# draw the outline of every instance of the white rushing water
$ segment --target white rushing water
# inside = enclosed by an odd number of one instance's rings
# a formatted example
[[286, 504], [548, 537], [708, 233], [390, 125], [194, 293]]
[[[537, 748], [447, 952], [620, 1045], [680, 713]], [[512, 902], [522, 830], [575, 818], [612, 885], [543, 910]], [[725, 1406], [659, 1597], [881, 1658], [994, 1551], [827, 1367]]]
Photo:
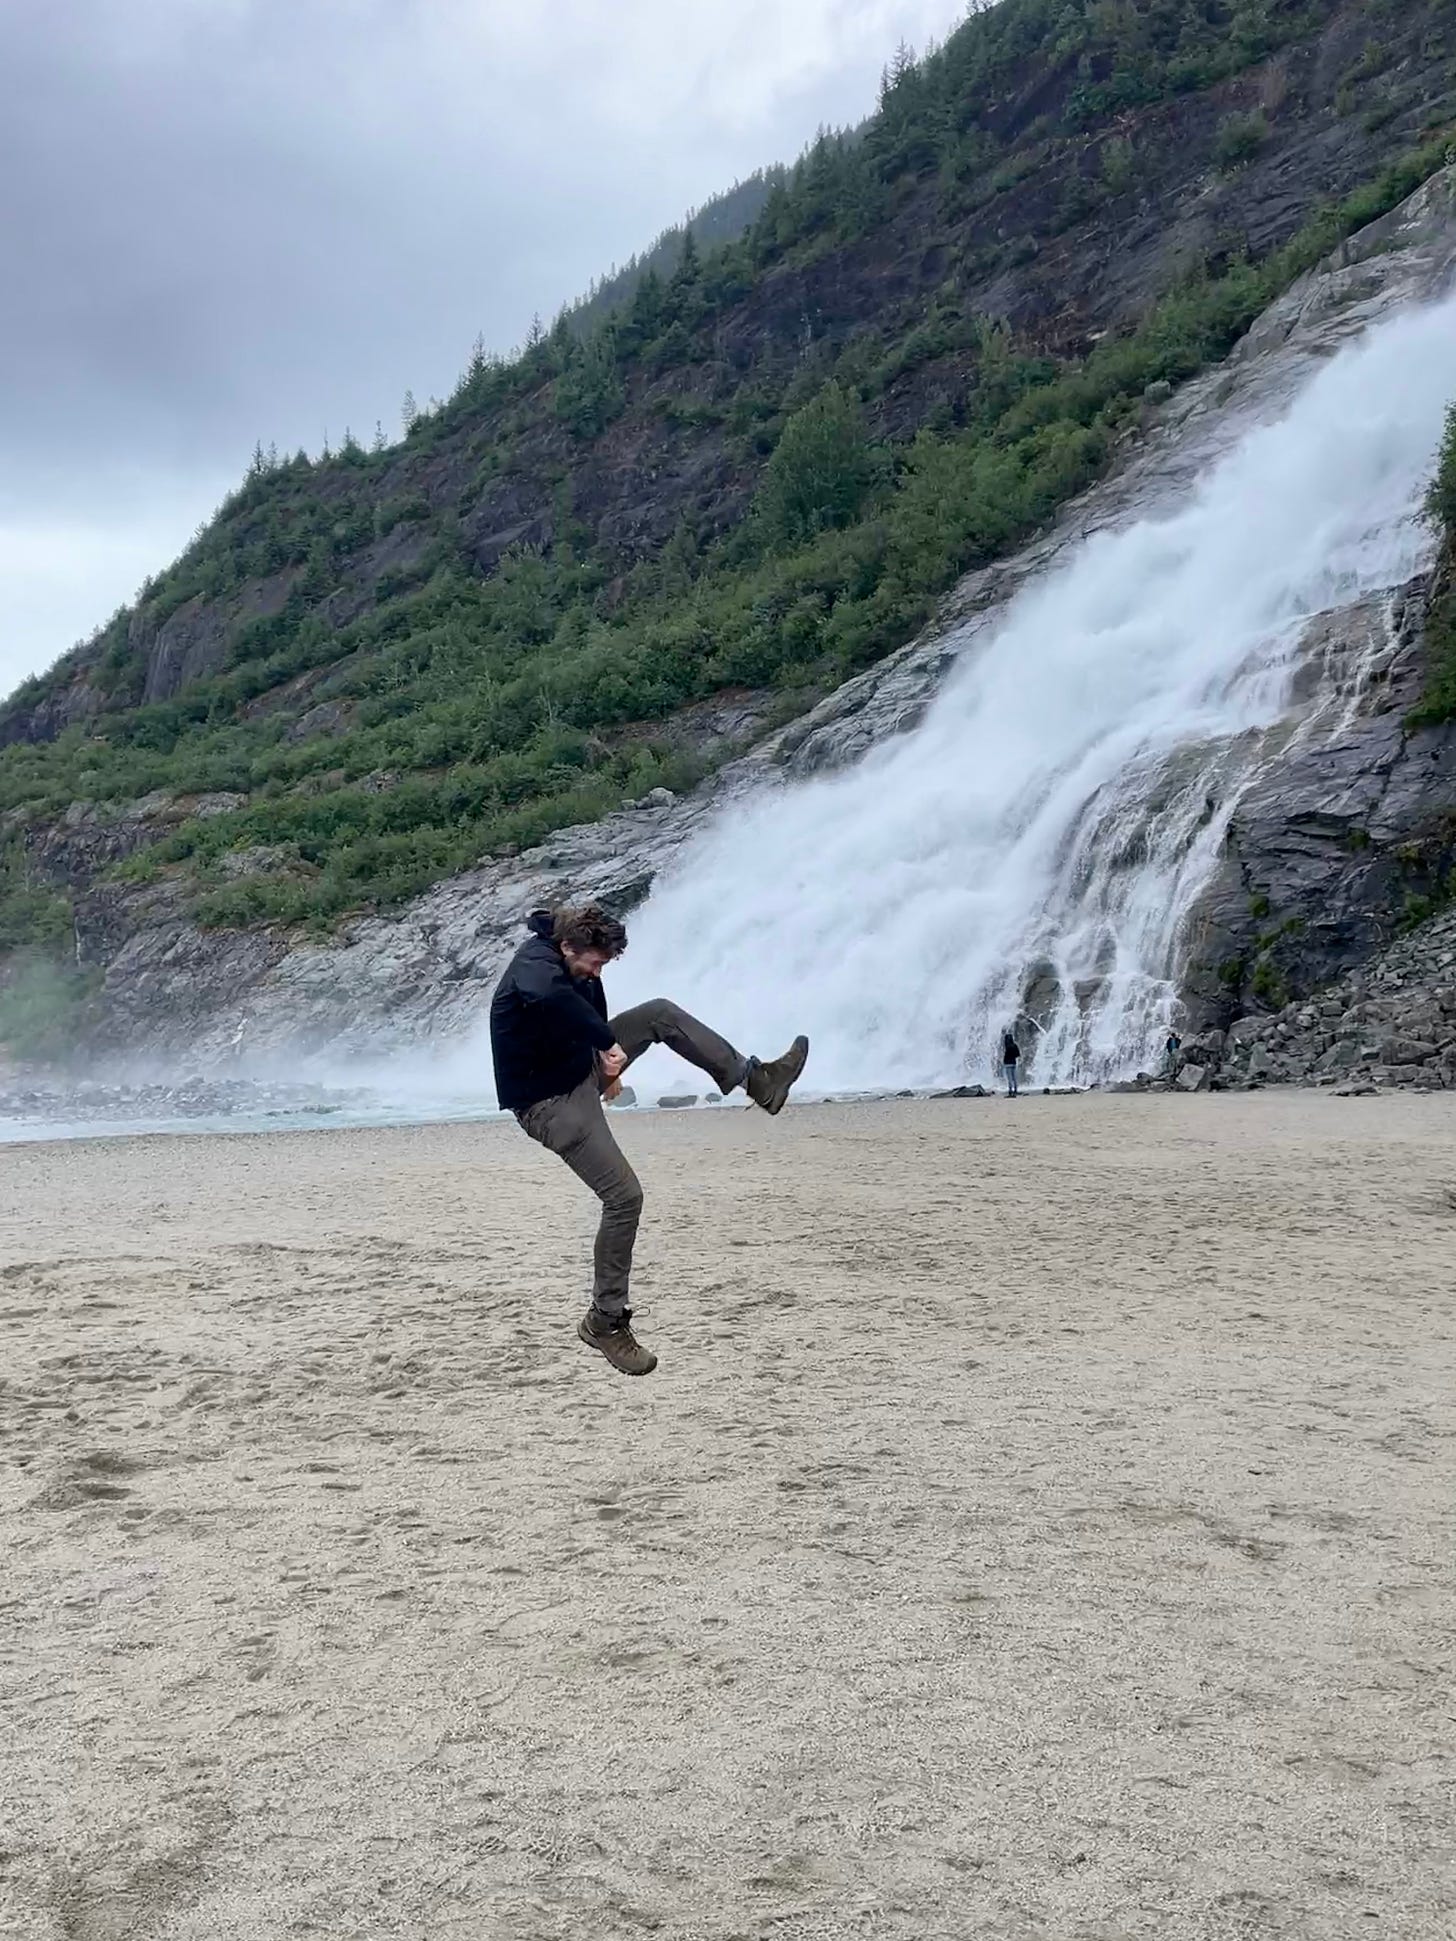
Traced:
[[[766, 1057], [802, 1028], [813, 1036], [813, 1090], [929, 1086], [990, 1076], [997, 1031], [1018, 1016], [1031, 973], [1051, 995], [1023, 1052], [1038, 1085], [1107, 1081], [1149, 1062], [1174, 1012], [1181, 928], [1215, 864], [1230, 813], [1261, 759], [1259, 735], [1286, 717], [1310, 617], [1400, 584], [1418, 570], [1432, 543], [1418, 512], [1456, 380], [1456, 301], [1386, 321], [1318, 371], [1281, 421], [1253, 429], [1170, 515], [1087, 540], [1021, 593], [965, 656], [922, 724], [844, 772], [766, 793], [729, 811], [686, 851], [633, 921], [631, 950], [611, 976], [614, 1005], [669, 994]], [[656, 1053], [644, 1089], [670, 1071]]]

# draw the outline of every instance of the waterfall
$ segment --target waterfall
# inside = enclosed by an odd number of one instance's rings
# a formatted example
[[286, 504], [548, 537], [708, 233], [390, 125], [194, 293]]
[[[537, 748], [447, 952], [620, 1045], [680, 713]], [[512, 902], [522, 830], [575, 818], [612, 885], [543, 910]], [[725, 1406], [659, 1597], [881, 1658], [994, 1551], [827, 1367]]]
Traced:
[[802, 1029], [812, 1034], [812, 1089], [923, 1087], [990, 1076], [998, 1028], [1028, 1015], [1030, 1074], [1039, 1085], [1109, 1081], [1148, 1063], [1174, 1013], [1185, 920], [1215, 866], [1228, 819], [1251, 779], [1330, 698], [1294, 699], [1311, 619], [1404, 583], [1430, 554], [1419, 507], [1456, 379], [1456, 300], [1386, 320], [1319, 369], [1278, 422], [1253, 426], [1167, 515], [1085, 539], [970, 642], [925, 720], [844, 772], [770, 789], [728, 808], [682, 854], [633, 921], [631, 949], [611, 977], [614, 1004], [667, 993], [765, 1057]]

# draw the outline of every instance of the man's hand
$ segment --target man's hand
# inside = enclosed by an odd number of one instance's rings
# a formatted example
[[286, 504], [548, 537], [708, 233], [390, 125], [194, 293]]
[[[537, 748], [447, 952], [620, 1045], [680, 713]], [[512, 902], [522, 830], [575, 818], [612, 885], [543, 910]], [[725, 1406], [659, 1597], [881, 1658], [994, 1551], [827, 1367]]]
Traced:
[[618, 1044], [599, 1054], [599, 1064], [602, 1075], [609, 1081], [619, 1080], [629, 1061], [626, 1053]]

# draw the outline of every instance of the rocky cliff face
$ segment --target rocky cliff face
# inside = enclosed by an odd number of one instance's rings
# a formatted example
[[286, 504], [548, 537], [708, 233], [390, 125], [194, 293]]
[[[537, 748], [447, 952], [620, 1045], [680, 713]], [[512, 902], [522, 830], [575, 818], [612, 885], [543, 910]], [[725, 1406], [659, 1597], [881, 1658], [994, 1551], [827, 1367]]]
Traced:
[[1422, 623], [1430, 582], [1414, 579], [1388, 607], [1358, 605], [1325, 620], [1319, 650], [1330, 656], [1350, 712], [1332, 735], [1302, 746], [1295, 741], [1253, 787], [1234, 818], [1220, 875], [1197, 913], [1196, 947], [1187, 971], [1187, 995], [1196, 1025], [1216, 1025], [1308, 995], [1379, 952], [1411, 912], [1427, 908], [1450, 871], [1456, 841], [1456, 734], [1449, 727], [1411, 731], [1405, 724], [1423, 689]]
[[[1264, 317], [1225, 366], [1170, 399], [1149, 400], [1146, 424], [1114, 477], [1072, 507], [1053, 532], [1018, 556], [966, 578], [924, 637], [759, 744], [688, 799], [658, 795], [602, 822], [562, 832], [543, 847], [442, 883], [395, 917], [357, 920], [334, 943], [261, 932], [200, 932], [183, 916], [170, 886], [94, 885], [80, 896], [77, 931], [84, 956], [104, 970], [102, 1009], [109, 1042], [130, 1051], [186, 1051], [195, 1060], [239, 1050], [274, 1055], [311, 1048], [362, 1054], [460, 1035], [476, 1025], [525, 911], [537, 904], [598, 894], [630, 912], [710, 816], [747, 791], [788, 787], [797, 779], [847, 762], [918, 721], [952, 666], [982, 642], [1015, 592], [1090, 530], [1129, 525], [1167, 505], [1255, 419], [1274, 417], [1322, 359], [1385, 312], [1448, 290], [1456, 273], [1456, 171], [1449, 171], [1299, 284]], [[1280, 732], [1282, 749], [1237, 813], [1221, 871], [1190, 926], [1186, 986], [1194, 1024], [1224, 1031], [1246, 1012], [1271, 1011], [1366, 959], [1397, 931], [1411, 894], [1449, 863], [1456, 739], [1448, 729], [1410, 734], [1402, 724], [1419, 686], [1423, 582], [1413, 582], [1389, 608], [1357, 605], [1318, 617], [1305, 640], [1304, 696], [1322, 695], [1318, 734], [1298, 711]], [[140, 803], [120, 818], [79, 810], [50, 836], [55, 867], [89, 883], [101, 861], [125, 854], [148, 819], [179, 812], [175, 804]], [[722, 729], [751, 733], [755, 708], [745, 699]]]

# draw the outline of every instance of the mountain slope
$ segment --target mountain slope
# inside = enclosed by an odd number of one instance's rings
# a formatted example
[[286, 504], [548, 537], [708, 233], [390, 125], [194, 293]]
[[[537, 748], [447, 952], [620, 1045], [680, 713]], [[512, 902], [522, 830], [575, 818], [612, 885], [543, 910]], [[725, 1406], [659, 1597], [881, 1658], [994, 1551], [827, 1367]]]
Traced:
[[[862, 973], [867, 940], [901, 937], [903, 964], [870, 987], [904, 993], [944, 952], [918, 950], [885, 915], [926, 871], [927, 842], [939, 857], [929, 876], [968, 957], [993, 913], [984, 909], [965, 933], [965, 901], [987, 887], [973, 853], [986, 819], [955, 810], [1008, 733], [1047, 740], [1058, 708], [1044, 669], [1115, 627], [1124, 595], [1042, 637], [1020, 633], [1035, 661], [1015, 723], [999, 707], [970, 720], [962, 703], [948, 711], [961, 768], [946, 759], [946, 718], [928, 742], [916, 729], [960, 663], [996, 659], [1004, 675], [1019, 604], [1077, 572], [1089, 531], [1124, 562], [1146, 559], [1154, 521], [1166, 522], [1255, 425], [1281, 422], [1342, 345], [1451, 287], [1456, 268], [1456, 166], [1338, 251], [1264, 313], [1229, 358], [1158, 408], [1113, 471], [1026, 549], [966, 576], [926, 634], [840, 689], [688, 796], [649, 801], [456, 876], [388, 915], [355, 918], [329, 941], [271, 929], [199, 929], [173, 882], [99, 881], [81, 900], [85, 957], [105, 970], [99, 1010], [109, 1044], [208, 1060], [301, 1055], [309, 1049], [373, 1056], [402, 1046], [443, 1048], [470, 1091], [481, 1085], [479, 1053], [449, 1047], [481, 1026], [491, 986], [529, 908], [598, 893], [632, 914], [634, 946], [622, 974], [640, 996], [708, 959], [727, 982], [716, 1007], [737, 1012], [764, 983], [821, 1000], [835, 966], [783, 976], [785, 963], [822, 947], [802, 887], [841, 896], [831, 930]], [[1312, 569], [1330, 590], [1304, 626], [1286, 716], [1252, 739], [1171, 750], [1169, 765], [1127, 771], [1142, 817], [1112, 789], [1076, 797], [1094, 824], [1105, 820], [1116, 850], [1101, 873], [1072, 871], [1063, 887], [1075, 897], [1138, 887], [1164, 834], [1178, 840], [1169, 789], [1202, 827], [1205, 789], [1235, 812], [1197, 905], [1177, 906], [1179, 973], [1190, 1027], [1219, 1027], [1363, 962], [1408, 915], [1409, 896], [1449, 869], [1456, 735], [1448, 724], [1412, 732], [1404, 725], [1421, 687], [1427, 582], [1400, 543], [1390, 595], [1364, 593], [1357, 559], [1319, 549]], [[1383, 409], [1356, 405], [1364, 440], [1336, 485], [1357, 531], [1381, 472]], [[1064, 978], [1014, 944], [1002, 961], [1038, 1038]], [[1186, 649], [1189, 623], [1214, 639], [1225, 603], [1169, 607], [1154, 585], [1148, 593], [1162, 661]], [[91, 808], [54, 825], [39, 840], [98, 856], [119, 827]], [[938, 811], [908, 838], [888, 770], [898, 755], [899, 774], [923, 769]], [[991, 818], [1010, 832], [1045, 788], [1034, 781], [1025, 797], [999, 792]], [[822, 868], [827, 843], [859, 828], [863, 866]], [[834, 802], [833, 826], [806, 842], [800, 813], [806, 796]], [[1276, 556], [1310, 557], [1285, 512], [1269, 521]], [[1322, 422], [1317, 450], [1339, 449], [1345, 415]], [[1063, 906], [1049, 913], [1057, 939], [1086, 933]], [[1439, 386], [1445, 350], [1413, 384], [1423, 396]], [[1126, 665], [1105, 667], [1109, 694], [1125, 694]], [[1091, 1004], [1102, 985], [1078, 976], [1071, 989]], [[1039, 897], [1033, 862], [1011, 875]], [[944, 988], [967, 995], [968, 961]], [[1314, 510], [1314, 529], [1329, 543], [1328, 508]], [[1229, 641], [1247, 642], [1231, 600]], [[840, 770], [827, 796], [814, 785], [825, 769]], [[872, 773], [859, 759], [892, 740]], [[715, 871], [743, 866], [731, 890]], [[1263, 520], [1259, 490], [1243, 519]], [[1095, 694], [1088, 733], [1106, 710]]]
[[338, 919], [697, 772], [739, 734], [811, 700], [907, 640], [958, 574], [1022, 541], [1095, 476], [1142, 420], [1146, 387], [1178, 382], [1222, 352], [1271, 296], [1343, 234], [1394, 203], [1441, 160], [1452, 107], [1453, 0], [1395, 7], [1376, 0], [1009, 0], [969, 21], [933, 59], [890, 75], [879, 112], [854, 139], [820, 141], [769, 198], [744, 241], [706, 255], [690, 249], [669, 282], [647, 274], [624, 310], [581, 339], [565, 322], [508, 368], [477, 359], [450, 402], [389, 449], [279, 462], [264, 457], [200, 540], [124, 614], [0, 711], [0, 949], [55, 949], [99, 963], [117, 943], [88, 902], [107, 871], [158, 886], [208, 924]]

